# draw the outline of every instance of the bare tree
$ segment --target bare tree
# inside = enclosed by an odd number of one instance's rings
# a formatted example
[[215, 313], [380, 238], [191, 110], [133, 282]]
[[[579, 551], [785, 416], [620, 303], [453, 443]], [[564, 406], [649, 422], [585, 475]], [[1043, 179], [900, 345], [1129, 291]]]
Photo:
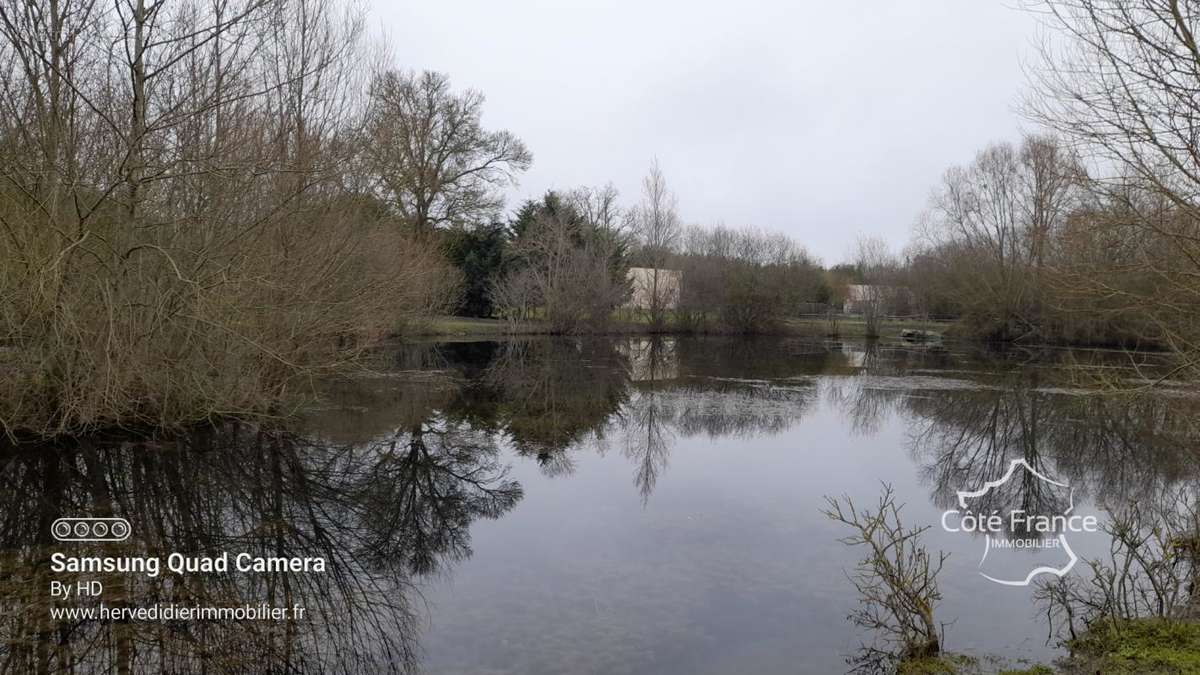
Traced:
[[1194, 199], [1200, 192], [1200, 157], [1196, 153], [1195, 121], [1200, 114], [1200, 102], [1194, 94], [1200, 79], [1195, 31], [1200, 19], [1200, 8], [1192, 2], [1169, 0], [1049, 0], [1030, 4], [1043, 10], [1049, 23], [1065, 40], [1048, 40], [1042, 47], [1039, 67], [1033, 71], [1033, 90], [1026, 100], [1025, 113], [1112, 161], [1111, 168], [1130, 170], [1151, 190], [1161, 194], [1194, 219], [1200, 217], [1200, 209]]
[[629, 256], [629, 251], [632, 246], [634, 210], [624, 209], [618, 203], [619, 192], [609, 183], [599, 188], [583, 187], [570, 191], [567, 196], [567, 203], [580, 217], [584, 226], [589, 230], [588, 236], [594, 239], [597, 250], [602, 250], [607, 255], [611, 276], [616, 285], [613, 290], [627, 295]]
[[515, 330], [533, 316], [533, 311], [540, 303], [537, 278], [533, 269], [525, 268], [493, 280], [490, 285], [489, 290], [492, 301], [508, 324], [510, 330]]
[[619, 193], [612, 182], [598, 188], [586, 187], [577, 188], [568, 193], [567, 201], [592, 228], [616, 238], [624, 238], [627, 233], [631, 214], [622, 209], [618, 201]]
[[883, 238], [863, 236], [858, 239], [854, 256], [856, 265], [864, 283], [855, 287], [854, 304], [862, 311], [867, 338], [874, 338], [880, 336], [880, 324], [896, 291], [894, 285], [897, 263]]
[[475, 90], [452, 93], [448, 76], [433, 72], [416, 73], [391, 71], [379, 74], [371, 84], [365, 136], [367, 164], [393, 207], [419, 233], [447, 224], [472, 224], [493, 216], [503, 202], [499, 190], [515, 181], [515, 176], [529, 167], [533, 157], [520, 140], [508, 131], [486, 131], [480, 121], [484, 96]]
[[681, 237], [682, 229], [677, 210], [677, 198], [668, 188], [665, 177], [656, 159], [652, 163], [649, 173], [643, 180], [643, 195], [634, 220], [641, 248], [642, 258], [651, 271], [641, 283], [646, 286], [639, 294], [647, 299], [647, 313], [652, 326], [657, 329], [664, 325], [667, 309], [677, 303], [678, 286], [667, 281], [664, 271]]

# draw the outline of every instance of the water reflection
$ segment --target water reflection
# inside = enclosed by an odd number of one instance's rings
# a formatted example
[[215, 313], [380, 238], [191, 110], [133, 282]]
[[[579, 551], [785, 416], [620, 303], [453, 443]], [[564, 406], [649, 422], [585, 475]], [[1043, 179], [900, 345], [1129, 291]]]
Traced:
[[[1104, 505], [1109, 500], [1145, 497], [1194, 473], [1194, 396], [1104, 395], [1078, 387], [1079, 355], [1056, 352], [969, 353], [930, 348], [808, 341], [639, 338], [616, 340], [533, 340], [412, 346], [396, 361], [427, 375], [434, 367], [444, 376], [403, 392], [418, 418], [452, 420], [503, 438], [518, 454], [536, 459], [548, 476], [567, 476], [574, 470], [573, 453], [609, 450], [615, 443], [633, 465], [634, 483], [647, 499], [680, 438], [741, 438], [779, 434], [799, 423], [822, 397], [840, 409], [851, 431], [869, 437], [887, 416], [898, 413], [911, 420], [911, 451], [921, 465], [934, 503], [943, 508], [953, 503], [956, 490], [1002, 475], [1012, 460], [1021, 457], [1032, 469], [1062, 477], [1084, 496]], [[1027, 474], [990, 497], [997, 504], [1023, 504], [1031, 513], [1061, 510], [1063, 497]], [[1085, 367], [1111, 367], [1125, 356], [1087, 353]]]
[[[1049, 516], [1065, 513], [1072, 505], [1070, 492], [1042, 478], [1055, 480], [1059, 475], [1055, 458], [1061, 455], [1070, 457], [1087, 450], [1056, 445], [1047, 434], [1047, 427], [1060, 413], [1053, 398], [1039, 391], [1036, 373], [1028, 379], [1019, 375], [1006, 377], [987, 389], [951, 392], [934, 391], [920, 397], [906, 398], [905, 405], [919, 420], [914, 431], [913, 446], [933, 492], [934, 501], [941, 509], [961, 506], [956, 498], [957, 491], [973, 489], [1006, 475], [1014, 458], [1023, 462], [1009, 480], [973, 500], [968, 509], [976, 515], [1003, 514], [1008, 529], [1012, 525], [1008, 514], [1017, 509], [1031, 516]], [[1009, 531], [1008, 536], [1029, 536], [1028, 532]]]
[[[1129, 500], [1152, 501], [1173, 485], [1197, 474], [1194, 446], [1196, 400], [1190, 397], [1141, 396], [1064, 393], [1037, 372], [1017, 371], [997, 377], [989, 385], [963, 390], [935, 390], [904, 398], [903, 407], [916, 418], [912, 444], [939, 506], [953, 502], [955, 490], [1002, 475], [1012, 459], [1020, 458], [1039, 471], [1059, 477], [1076, 489], [1077, 495], [1103, 506], [1116, 506]], [[1027, 474], [1004, 488], [1020, 494], [997, 491], [992, 498], [1003, 505], [1026, 504], [1030, 512], [1062, 510], [1053, 495], [1044, 493], [1046, 484]]]
[[[799, 421], [819, 393], [839, 405], [855, 430], [868, 435], [885, 415], [900, 411], [920, 421], [914, 444], [929, 449], [934, 464], [952, 463], [952, 470], [988, 473], [1017, 454], [1036, 464], [1048, 448], [1051, 461], [1068, 463], [1085, 446], [1115, 470], [1134, 452], [1144, 461], [1149, 450], [1155, 464], [1180, 460], [1196, 430], [1189, 414], [1196, 405], [1193, 396], [1102, 396], [1078, 388], [1074, 372], [1056, 367], [1054, 354], [1010, 356], [847, 344], [780, 340], [634, 338], [618, 340], [527, 340], [415, 345], [390, 352], [391, 366], [404, 372], [376, 378], [364, 377], [333, 392], [337, 406], [314, 416], [314, 429], [324, 434], [340, 422], [373, 438], [400, 423], [440, 417], [467, 424], [472, 430], [503, 434], [520, 453], [545, 461], [547, 454], [579, 448], [618, 429], [638, 428], [650, 436], [661, 433], [716, 436], [778, 434]], [[378, 419], [368, 423], [357, 411], [367, 411]], [[1021, 365], [1035, 359], [1039, 367]]]
[[473, 430], [462, 423], [431, 419], [396, 433], [383, 442], [369, 446], [363, 454], [363, 464], [355, 468], [358, 475], [353, 496], [367, 514], [365, 550], [369, 560], [381, 566], [393, 561], [403, 561], [411, 574], [426, 574], [437, 571], [443, 563], [460, 560], [471, 554], [469, 527], [478, 518], [497, 518], [510, 509], [522, 498], [522, 488], [517, 482], [506, 479], [494, 438], [485, 432]]
[[[163, 440], [101, 439], [3, 449], [0, 531], [3, 667], [6, 672], [228, 672], [248, 669], [283, 672], [395, 672], [413, 670], [419, 661], [418, 628], [424, 608], [415, 589], [424, 576], [449, 574], [472, 553], [471, 526], [517, 509], [527, 488], [510, 476], [510, 462], [534, 462], [546, 478], [569, 481], [583, 454], [617, 452], [644, 506], [672, 467], [672, 451], [690, 439], [755, 439], [786, 434], [825, 404], [836, 408], [850, 431], [869, 438], [894, 414], [908, 421], [910, 451], [934, 506], [948, 508], [959, 490], [1001, 475], [1013, 458], [1065, 481], [1098, 504], [1153, 496], [1196, 473], [1194, 397], [1102, 396], [1077, 392], [1066, 370], [1022, 365], [1018, 359], [940, 350], [783, 340], [628, 338], [420, 344], [389, 350], [369, 374], [323, 385], [324, 401], [289, 431], [230, 425]], [[63, 547], [50, 538], [50, 523], [60, 516], [112, 514], [130, 519], [135, 536], [119, 544], [73, 545], [72, 553], [120, 555], [242, 551], [265, 556], [325, 557], [328, 572], [164, 576], [103, 575], [106, 603], [138, 606], [166, 603], [221, 606], [242, 604], [305, 605], [307, 621], [229, 623], [50, 621], [48, 593], [50, 553]], [[975, 506], [982, 511], [1019, 505], [1030, 513], [1061, 513], [1065, 496], [1024, 475]]]

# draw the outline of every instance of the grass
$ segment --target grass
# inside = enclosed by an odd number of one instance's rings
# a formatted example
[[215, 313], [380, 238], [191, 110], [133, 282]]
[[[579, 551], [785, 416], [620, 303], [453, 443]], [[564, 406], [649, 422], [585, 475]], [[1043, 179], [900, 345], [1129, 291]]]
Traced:
[[966, 672], [973, 672], [978, 664], [977, 660], [969, 656], [958, 654], [944, 654], [940, 656], [905, 660], [899, 663], [896, 670], [897, 675], [954, 675]]
[[1200, 674], [1200, 622], [1171, 621], [1162, 619], [1139, 619], [1114, 625], [1108, 624], [1094, 628], [1068, 644], [1074, 656], [1073, 665], [1079, 665], [1078, 672], [1101, 673], [1105, 675], [1146, 674]]
[[[1013, 668], [998, 670], [999, 675], [1053, 675], [1057, 672], [1079, 675], [1200, 675], [1200, 622], [1171, 621], [1162, 619], [1139, 619], [1120, 623], [1099, 625], [1067, 644], [1073, 657], [1058, 664], [1059, 670], [1039, 663], [1025, 668]], [[904, 661], [897, 666], [897, 675], [959, 675], [979, 672], [979, 663], [970, 657], [953, 654], [945, 654], [938, 657]]]

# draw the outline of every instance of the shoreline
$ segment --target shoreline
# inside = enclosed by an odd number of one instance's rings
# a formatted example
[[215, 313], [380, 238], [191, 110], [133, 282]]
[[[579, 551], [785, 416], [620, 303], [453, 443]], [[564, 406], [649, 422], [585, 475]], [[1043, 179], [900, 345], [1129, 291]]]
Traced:
[[[775, 330], [743, 332], [722, 329], [690, 330], [670, 328], [655, 331], [645, 323], [627, 320], [614, 320], [606, 330], [576, 334], [556, 332], [537, 322], [513, 324], [504, 320], [453, 316], [440, 316], [422, 321], [389, 337], [384, 343], [434, 339], [452, 340], [457, 339], [481, 340], [539, 336], [550, 337], [580, 336], [601, 337], [652, 336], [675, 337], [788, 338], [872, 340], [866, 336], [865, 322], [856, 318], [839, 318], [837, 332], [829, 331], [829, 320], [811, 317], [787, 319]], [[952, 344], [980, 346], [1001, 350], [1012, 348], [1042, 349], [1077, 349], [1158, 354], [1169, 354], [1170, 350], [1160, 345], [1124, 345], [1105, 342], [1070, 342], [1047, 340], [997, 340], [972, 335], [958, 320], [918, 319], [885, 319], [880, 322], [881, 330], [874, 340], [900, 341], [915, 345]], [[932, 339], [918, 340], [906, 339], [901, 333], [906, 330], [928, 331], [937, 334]]]
[[[728, 330], [687, 330], [668, 327], [656, 331], [643, 322], [616, 319], [608, 329], [586, 334], [596, 336], [660, 335], [673, 337], [690, 336], [764, 337], [851, 338], [866, 338], [865, 322], [859, 319], [842, 318], [837, 321], [838, 331], [830, 331], [828, 320], [815, 318], [787, 319], [775, 330], [744, 332]], [[487, 338], [513, 336], [562, 336], [567, 334], [554, 332], [542, 324], [534, 322], [514, 324], [504, 320], [451, 316], [443, 316], [427, 320], [416, 326], [395, 336], [396, 339], [452, 337]], [[881, 321], [881, 333], [876, 339], [901, 339], [902, 330], [930, 330], [945, 338], [958, 337], [953, 335], [956, 322], [918, 319], [889, 319]]]

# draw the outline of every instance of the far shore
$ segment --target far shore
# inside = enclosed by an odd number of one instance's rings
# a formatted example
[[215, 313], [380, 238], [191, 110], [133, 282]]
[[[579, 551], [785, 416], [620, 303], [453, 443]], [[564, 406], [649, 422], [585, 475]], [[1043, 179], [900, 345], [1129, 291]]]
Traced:
[[[536, 321], [514, 323], [500, 319], [448, 316], [441, 316], [429, 320], [406, 331], [406, 336], [423, 337], [494, 337], [518, 335], [554, 335], [547, 325]], [[776, 330], [755, 334], [794, 337], [866, 338], [866, 324], [861, 318], [844, 317], [837, 319], [835, 331], [829, 320], [822, 318], [802, 318], [786, 319]], [[680, 330], [669, 326], [657, 330], [644, 321], [617, 319], [602, 334], [617, 335], [705, 335], [737, 335], [738, 333], [716, 329], [702, 331]], [[904, 330], [928, 331], [942, 336], [952, 332], [956, 322], [919, 319], [887, 319], [880, 322], [880, 339], [900, 339]]]

